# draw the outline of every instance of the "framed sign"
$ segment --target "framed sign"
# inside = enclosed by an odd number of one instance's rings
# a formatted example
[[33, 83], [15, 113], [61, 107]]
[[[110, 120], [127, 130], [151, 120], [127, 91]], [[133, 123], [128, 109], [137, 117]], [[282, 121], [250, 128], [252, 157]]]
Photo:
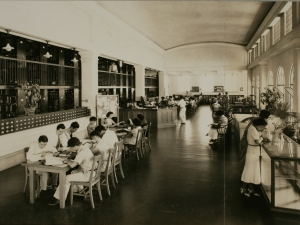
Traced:
[[194, 92], [199, 92], [199, 86], [193, 86], [191, 91]]
[[224, 91], [224, 87], [222, 86], [214, 86], [214, 92], [223, 92]]

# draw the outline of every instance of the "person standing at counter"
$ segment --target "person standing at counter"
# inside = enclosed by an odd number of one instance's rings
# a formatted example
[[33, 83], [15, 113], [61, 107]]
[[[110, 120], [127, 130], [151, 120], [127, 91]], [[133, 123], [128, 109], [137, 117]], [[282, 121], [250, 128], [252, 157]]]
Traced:
[[185, 124], [186, 120], [186, 101], [185, 101], [183, 96], [180, 96], [180, 101], [178, 103], [178, 107], [180, 108], [179, 113], [179, 117], [181, 121], [181, 124]]
[[242, 186], [240, 190], [241, 194], [243, 194], [249, 198], [252, 193], [255, 197], [260, 195], [254, 191], [254, 185], [256, 185], [260, 184], [261, 180], [260, 167], [259, 161], [260, 153], [260, 146], [263, 140], [261, 133], [265, 128], [267, 126], [267, 122], [262, 118], [257, 118], [259, 119], [254, 119], [248, 130], [247, 135], [248, 146], [247, 149], [245, 166], [242, 175], [241, 179], [242, 183]]
[[[245, 129], [245, 130], [242, 137], [240, 141], [240, 156], [241, 172], [242, 174], [245, 164], [246, 154], [248, 146], [247, 136], [249, 127], [253, 124], [252, 123], [253, 119], [255, 119], [258, 117], [252, 117], [251, 120]], [[270, 114], [270, 112], [266, 110], [261, 110], [259, 116], [259, 118], [264, 118], [262, 119], [267, 120], [269, 118]]]

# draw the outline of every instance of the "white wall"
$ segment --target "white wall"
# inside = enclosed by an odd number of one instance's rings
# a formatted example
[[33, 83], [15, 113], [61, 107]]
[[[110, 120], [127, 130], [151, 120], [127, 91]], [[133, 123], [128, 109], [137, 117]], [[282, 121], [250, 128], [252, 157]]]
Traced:
[[[190, 92], [192, 86], [199, 86], [204, 94], [212, 94], [214, 90], [214, 86], [224, 86], [224, 90], [229, 92], [229, 94], [240, 94], [247, 95], [247, 75], [246, 66], [247, 54], [244, 46], [221, 43], [207, 43], [203, 44], [199, 44], [184, 46], [169, 50], [165, 54], [164, 68], [169, 78], [169, 94], [174, 94], [183, 93], [182, 86]], [[181, 77], [184, 77], [188, 76], [183, 84]]]

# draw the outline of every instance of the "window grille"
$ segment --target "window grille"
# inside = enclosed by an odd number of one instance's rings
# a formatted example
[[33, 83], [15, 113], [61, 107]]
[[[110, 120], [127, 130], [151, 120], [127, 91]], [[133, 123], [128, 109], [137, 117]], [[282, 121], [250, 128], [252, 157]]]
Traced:
[[286, 34], [288, 34], [292, 29], [292, 7], [290, 7], [286, 12]]
[[274, 26], [274, 44], [278, 42], [279, 41], [281, 37], [280, 36], [280, 31], [281, 27], [280, 24], [280, 19]]
[[270, 32], [268, 32], [265, 37], [266, 39], [266, 52], [270, 47]]

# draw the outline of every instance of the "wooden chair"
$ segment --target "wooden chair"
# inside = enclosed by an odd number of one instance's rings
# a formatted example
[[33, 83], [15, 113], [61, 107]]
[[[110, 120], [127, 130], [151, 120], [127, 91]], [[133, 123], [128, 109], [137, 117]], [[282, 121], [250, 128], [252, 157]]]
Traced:
[[[93, 187], [96, 183], [100, 199], [102, 202], [102, 197], [100, 185], [100, 180], [101, 168], [103, 161], [103, 155], [101, 154], [98, 155], [94, 156], [93, 161], [92, 167], [90, 175], [89, 181], [71, 181], [70, 184], [71, 184], [70, 189], [70, 202], [72, 206], [73, 204], [73, 195], [88, 197], [90, 197], [91, 204], [92, 208], [95, 208], [93, 198]], [[85, 192], [83, 191], [78, 193], [74, 192], [73, 193], [73, 189], [74, 185], [79, 185], [90, 188], [89, 189], [87, 192]]]
[[128, 144], [124, 144], [125, 148], [125, 153], [127, 152], [129, 156], [129, 151], [131, 150], [136, 152], [137, 158], [138, 161], [139, 159], [139, 154], [142, 158], [143, 156], [143, 148], [142, 150], [143, 146], [142, 140], [143, 138], [144, 130], [145, 129], [142, 128], [138, 129], [138, 133], [136, 139], [136, 144], [134, 145]]
[[114, 165], [113, 167], [115, 179], [116, 183], [118, 183], [118, 182], [116, 174], [116, 166], [119, 165], [119, 167], [122, 178], [125, 178], [122, 167], [122, 153], [124, 149], [124, 146], [123, 141], [119, 141], [115, 143], [115, 156]]
[[[37, 173], [35, 178], [36, 182], [36, 186], [37, 186], [35, 193], [35, 196], [39, 198], [40, 196], [40, 175], [38, 174]], [[30, 176], [29, 171], [27, 166], [25, 166], [25, 183], [23, 191], [23, 193], [25, 193], [28, 185], [29, 177]], [[27, 154], [29, 150], [29, 147], [25, 147], [24, 149], [25, 163], [27, 159]]]
[[146, 149], [146, 145], [148, 145], [150, 152], [152, 149], [151, 150], [150, 138], [150, 134], [151, 122], [150, 122], [147, 127], [147, 128], [144, 129], [143, 145], [144, 149]]
[[[116, 188], [114, 180], [114, 166], [115, 154], [116, 150], [113, 148], [112, 148], [108, 150], [109, 152], [109, 156], [108, 156], [106, 168], [104, 173], [101, 173], [101, 177], [103, 177], [103, 179], [101, 183], [102, 186], [106, 186], [108, 194], [109, 195], [110, 195], [109, 180], [109, 175], [111, 178], [112, 184], [114, 188]], [[103, 161], [105, 161], [104, 159]]]

